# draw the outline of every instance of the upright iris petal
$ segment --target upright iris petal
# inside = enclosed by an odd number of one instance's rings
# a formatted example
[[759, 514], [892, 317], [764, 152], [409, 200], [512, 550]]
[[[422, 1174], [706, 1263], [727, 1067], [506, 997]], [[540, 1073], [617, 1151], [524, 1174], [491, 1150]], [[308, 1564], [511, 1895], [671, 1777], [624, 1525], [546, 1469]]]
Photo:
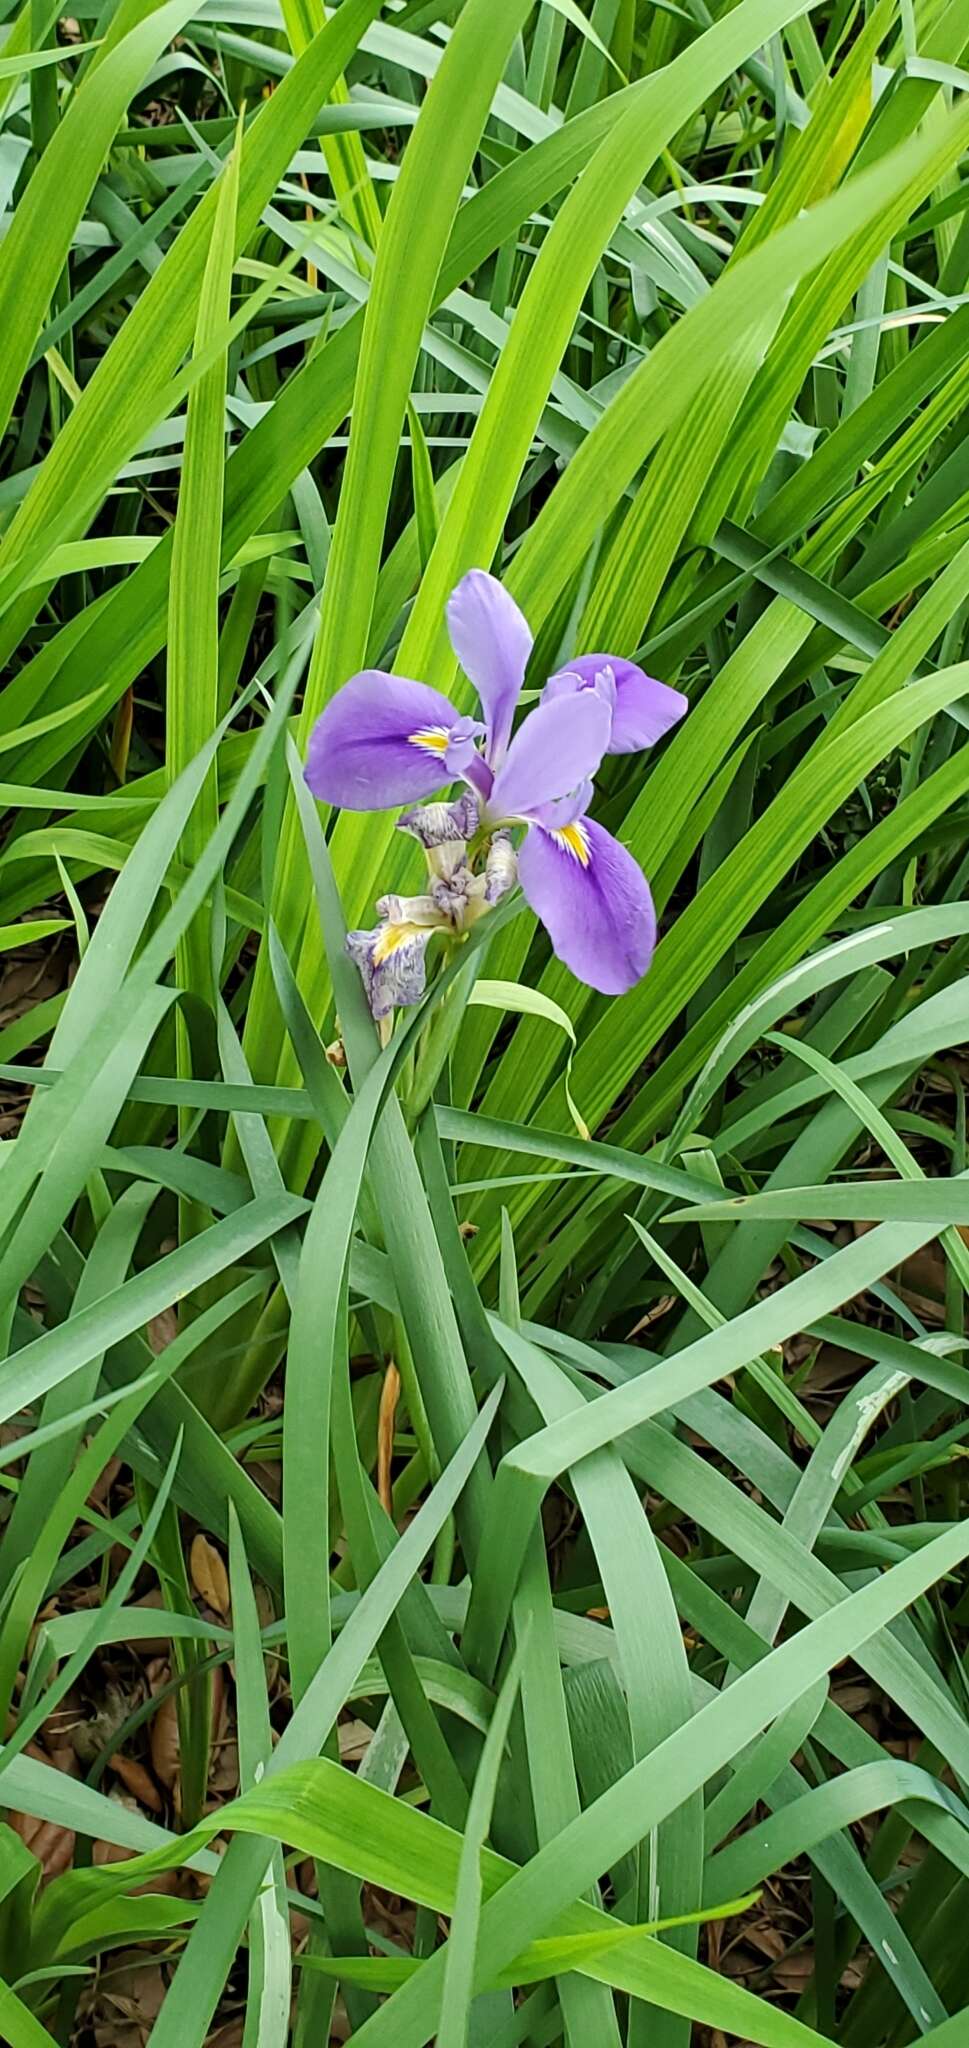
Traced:
[[447, 623], [452, 646], [462, 668], [476, 688], [486, 721], [485, 755], [490, 765], [497, 766], [507, 747], [533, 640], [528, 624], [514, 600], [494, 577], [478, 568], [468, 572], [454, 590], [447, 604]]
[[655, 943], [655, 915], [649, 887], [636, 861], [615, 838], [586, 816], [554, 831], [532, 824], [519, 854], [519, 877], [525, 897], [549, 933], [555, 953], [580, 980], [604, 994], [624, 994], [647, 972]]
[[686, 696], [646, 674], [637, 664], [625, 658], [608, 654], [589, 654], [573, 658], [564, 669], [553, 675], [545, 686], [543, 703], [590, 690], [612, 699], [614, 706], [610, 739], [606, 752], [613, 754], [639, 751], [654, 744], [682, 718], [689, 706]]
[[494, 819], [528, 817], [544, 804], [564, 797], [596, 772], [608, 742], [611, 722], [609, 707], [591, 690], [567, 699], [540, 704], [521, 725], [497, 774], [487, 812]]
[[375, 810], [409, 802], [437, 791], [465, 773], [476, 753], [475, 740], [483, 730], [478, 722], [462, 716], [446, 697], [426, 684], [369, 669], [354, 676], [331, 700], [312, 729], [305, 771], [306, 784], [319, 799], [346, 809]]

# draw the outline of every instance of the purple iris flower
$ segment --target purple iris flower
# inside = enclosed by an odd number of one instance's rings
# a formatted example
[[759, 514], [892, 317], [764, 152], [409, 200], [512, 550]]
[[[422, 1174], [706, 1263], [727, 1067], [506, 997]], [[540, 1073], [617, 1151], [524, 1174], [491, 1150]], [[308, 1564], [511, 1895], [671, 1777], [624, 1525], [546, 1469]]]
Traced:
[[[317, 798], [345, 809], [376, 810], [414, 802], [462, 779], [474, 793], [478, 808], [477, 833], [485, 838], [511, 825], [527, 827], [518, 854], [518, 874], [525, 897], [549, 932], [554, 951], [580, 980], [606, 994], [624, 993], [647, 971], [655, 941], [655, 917], [648, 883], [627, 849], [587, 815], [596, 772], [605, 754], [637, 751], [655, 742], [685, 714], [688, 700], [623, 658], [600, 653], [578, 657], [547, 681], [539, 703], [512, 735], [513, 722], [533, 642], [527, 622], [509, 593], [486, 571], [471, 570], [447, 602], [447, 621], [454, 654], [478, 692], [483, 720], [462, 716], [448, 698], [426, 684], [371, 669], [355, 675], [332, 699], [312, 730], [304, 775]], [[358, 954], [365, 935], [354, 934]]]

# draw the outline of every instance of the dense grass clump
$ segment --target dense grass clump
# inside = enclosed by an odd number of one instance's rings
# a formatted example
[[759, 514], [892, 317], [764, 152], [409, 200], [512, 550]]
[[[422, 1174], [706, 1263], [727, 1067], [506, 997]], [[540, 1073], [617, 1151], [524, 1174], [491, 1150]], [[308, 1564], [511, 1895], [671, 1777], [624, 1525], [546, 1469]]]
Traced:
[[[0, 1065], [3, 1366], [0, 1389], [0, 2037], [12, 2047], [440, 2048], [965, 2048], [969, 2040], [969, 1481], [967, 1056], [969, 980], [969, 9], [951, 0], [121, 0], [62, 15], [33, 1], [7, 16], [0, 61], [0, 752]], [[430, 868], [397, 816], [412, 796], [459, 798], [463, 717], [487, 713], [478, 805], [503, 754], [487, 697], [495, 644], [446, 608], [469, 570], [489, 571], [528, 623], [516, 676], [527, 718], [554, 674], [562, 768], [536, 743], [527, 792], [477, 812]], [[404, 781], [303, 779], [310, 737], [349, 677], [376, 668], [447, 698], [393, 738]], [[631, 662], [684, 700], [598, 766]], [[599, 767], [594, 796], [546, 810]]]

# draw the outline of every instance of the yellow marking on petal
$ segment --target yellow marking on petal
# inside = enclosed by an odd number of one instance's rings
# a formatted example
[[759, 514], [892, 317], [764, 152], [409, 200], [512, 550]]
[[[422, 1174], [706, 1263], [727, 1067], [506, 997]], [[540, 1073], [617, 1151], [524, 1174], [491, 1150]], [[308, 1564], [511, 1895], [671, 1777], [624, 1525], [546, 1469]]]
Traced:
[[422, 928], [411, 922], [390, 923], [383, 927], [373, 949], [372, 961], [374, 966], [382, 964], [404, 945], [414, 938]]
[[584, 867], [588, 867], [591, 858], [588, 841], [588, 836], [581, 822], [576, 822], [558, 830], [554, 830], [551, 835], [566, 851]]
[[432, 753], [439, 754], [445, 753], [450, 743], [450, 735], [447, 728], [440, 726], [426, 728], [408, 736], [409, 743]]

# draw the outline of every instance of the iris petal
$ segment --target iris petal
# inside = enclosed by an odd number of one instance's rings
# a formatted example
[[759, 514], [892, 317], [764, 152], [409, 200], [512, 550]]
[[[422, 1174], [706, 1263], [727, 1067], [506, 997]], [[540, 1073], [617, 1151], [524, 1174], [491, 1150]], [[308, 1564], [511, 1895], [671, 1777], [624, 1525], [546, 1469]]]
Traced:
[[560, 832], [583, 816], [592, 800], [594, 788], [591, 778], [586, 778], [570, 795], [534, 808], [531, 813], [532, 821], [550, 831]]
[[635, 663], [622, 657], [603, 653], [579, 656], [550, 678], [543, 694], [543, 703], [592, 688], [600, 694], [615, 696], [611, 735], [606, 752], [613, 754], [639, 751], [654, 744], [683, 717], [688, 708], [688, 700], [682, 693], [649, 676]]
[[[471, 747], [465, 736], [472, 726], [442, 694], [423, 683], [369, 669], [354, 676], [331, 700], [312, 729], [304, 777], [313, 794], [325, 802], [350, 810], [378, 810], [429, 795], [453, 781], [460, 769], [455, 766], [454, 753]], [[451, 740], [455, 728], [460, 737], [457, 750]]]
[[541, 704], [523, 721], [496, 776], [488, 812], [495, 818], [530, 817], [547, 804], [564, 797], [594, 774], [608, 743], [611, 717], [608, 706], [592, 691], [584, 691], [575, 696]]
[[512, 597], [494, 577], [479, 569], [473, 569], [458, 583], [447, 604], [447, 620], [451, 643], [458, 660], [479, 694], [486, 721], [486, 755], [492, 766], [501, 759], [507, 744], [533, 641], [528, 624]]
[[655, 914], [648, 883], [630, 852], [589, 817], [583, 817], [554, 832], [537, 825], [530, 826], [519, 854], [519, 877], [525, 897], [548, 931], [555, 953], [579, 980], [606, 995], [624, 994], [647, 972], [655, 944]]
[[346, 949], [360, 971], [372, 1015], [378, 1020], [389, 1016], [395, 1008], [412, 1006], [420, 1001], [426, 989], [426, 950], [435, 928], [403, 922], [395, 924], [386, 923], [370, 931], [358, 930], [347, 933]]

